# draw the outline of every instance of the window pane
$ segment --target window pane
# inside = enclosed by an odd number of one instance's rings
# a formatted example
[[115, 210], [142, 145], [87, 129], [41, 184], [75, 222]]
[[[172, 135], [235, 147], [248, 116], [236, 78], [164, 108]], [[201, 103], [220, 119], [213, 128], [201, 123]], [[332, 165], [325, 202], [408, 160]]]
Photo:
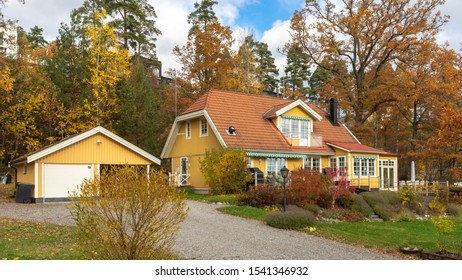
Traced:
[[208, 131], [207, 122], [205, 119], [202, 119], [201, 122], [201, 135], [207, 135]]
[[357, 175], [355, 176], [359, 175], [360, 167], [360, 163], [359, 159], [355, 158], [354, 161], [354, 166], [353, 164], [354, 170], [354, 175]]
[[275, 175], [275, 169], [276, 171], [275, 163], [275, 159], [273, 158], [268, 158], [267, 161], [267, 175]]
[[336, 158], [330, 158], [330, 167], [333, 168], [337, 167], [336, 160]]
[[282, 119], [282, 133], [288, 138], [290, 138], [290, 119]]
[[369, 159], [369, 175], [371, 176], [375, 176], [375, 159]]
[[312, 159], [313, 164], [312, 169], [315, 170], [319, 171], [320, 169], [320, 158], [318, 157], [316, 157]]
[[301, 138], [304, 139], [308, 139], [309, 135], [309, 122], [307, 121], [301, 121]]
[[367, 176], [368, 174], [368, 170], [367, 172], [368, 164], [367, 166], [368, 160], [366, 159], [361, 159], [361, 176]]
[[300, 122], [299, 120], [291, 120], [291, 138], [300, 138], [300, 133], [299, 129], [300, 125], [299, 126]]

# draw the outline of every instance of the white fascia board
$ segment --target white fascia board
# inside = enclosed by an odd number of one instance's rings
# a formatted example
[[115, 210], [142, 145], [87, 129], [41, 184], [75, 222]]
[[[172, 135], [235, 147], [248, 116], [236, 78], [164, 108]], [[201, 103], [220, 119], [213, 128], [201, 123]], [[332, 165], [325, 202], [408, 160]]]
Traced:
[[69, 146], [98, 133], [100, 133], [115, 141], [133, 151], [159, 165], [160, 165], [161, 161], [156, 157], [143, 150], [111, 132], [108, 130], [100, 126], [99, 126], [92, 129], [82, 133], [62, 142], [43, 150], [31, 155], [27, 159], [27, 163], [33, 162], [39, 159], [62, 149]]
[[322, 116], [317, 113], [304, 102], [299, 99], [284, 107], [275, 112], [277, 116], [279, 116], [288, 111], [298, 106], [299, 106], [318, 121], [323, 119]]
[[186, 114], [176, 117], [176, 118], [169, 133], [168, 137], [161, 154], [161, 158], [169, 158], [170, 156], [171, 150], [175, 141], [180, 128], [181, 122], [187, 120], [203, 116], [204, 114], [204, 110], [199, 110], [201, 111], [198, 111]]
[[208, 113], [204, 110], [204, 115], [207, 121], [212, 129], [218, 140], [222, 146], [223, 148], [227, 148], [227, 146], [218, 130], [214, 124]]
[[335, 145], [334, 145], [330, 143], [325, 143], [328, 145], [335, 148], [348, 152], [352, 152], [352, 151], [342, 147]]
[[357, 142], [358, 144], [362, 144], [361, 143], [356, 137], [348, 128], [345, 124], [342, 124], [344, 127], [350, 134]]
[[176, 118], [168, 137], [165, 145], [163, 150], [161, 154], [161, 158], [169, 158], [174, 143], [176, 139], [176, 136], [179, 131], [182, 122], [188, 120], [200, 117], [204, 117], [207, 121], [212, 130], [220, 143], [225, 149], [227, 146], [213, 122], [208, 113], [204, 110], [198, 111], [179, 116]]

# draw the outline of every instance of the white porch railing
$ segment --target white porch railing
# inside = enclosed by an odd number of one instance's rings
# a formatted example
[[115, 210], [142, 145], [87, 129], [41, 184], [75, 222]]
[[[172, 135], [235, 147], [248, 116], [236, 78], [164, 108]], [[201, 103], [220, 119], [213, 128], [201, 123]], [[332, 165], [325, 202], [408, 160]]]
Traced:
[[170, 174], [170, 180], [175, 186], [180, 187], [186, 186], [190, 186], [190, 184], [189, 180], [191, 175], [189, 174]]

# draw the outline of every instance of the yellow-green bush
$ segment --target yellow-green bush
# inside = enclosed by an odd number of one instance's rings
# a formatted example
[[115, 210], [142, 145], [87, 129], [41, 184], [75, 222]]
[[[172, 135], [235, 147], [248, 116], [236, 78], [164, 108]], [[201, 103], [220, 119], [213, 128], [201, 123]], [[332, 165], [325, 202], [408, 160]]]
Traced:
[[247, 160], [245, 151], [241, 150], [230, 150], [217, 150], [207, 151], [205, 158], [200, 162], [201, 166], [201, 171], [204, 176], [206, 181], [209, 185], [210, 190], [214, 194], [232, 194], [241, 192], [245, 189], [249, 173], [247, 166]]
[[79, 252], [87, 259], [169, 259], [173, 257], [171, 250], [181, 223], [186, 217], [186, 212], [184, 194], [179, 192], [174, 186], [167, 183], [167, 179], [163, 173], [158, 171], [153, 171], [149, 174], [144, 170], [138, 170], [134, 167], [123, 166], [119, 168], [111, 169], [101, 175], [99, 179], [84, 182], [73, 197], [75, 201], [71, 210], [71, 214], [77, 225], [77, 243]]

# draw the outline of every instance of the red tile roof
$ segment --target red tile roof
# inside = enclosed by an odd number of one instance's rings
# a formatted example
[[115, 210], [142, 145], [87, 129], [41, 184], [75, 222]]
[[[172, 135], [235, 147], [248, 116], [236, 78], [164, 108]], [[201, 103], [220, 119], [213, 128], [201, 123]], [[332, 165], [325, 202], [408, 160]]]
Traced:
[[[239, 148], [248, 150], [273, 151], [299, 153], [317, 153], [332, 154], [333, 150], [324, 143], [348, 143], [357, 147], [368, 147], [359, 143], [342, 124], [338, 126], [333, 125], [329, 119], [329, 114], [314, 104], [310, 103], [305, 103], [317, 113], [322, 116], [322, 120], [313, 122], [313, 134], [322, 136], [323, 143], [323, 147], [314, 147], [292, 146], [276, 126], [268, 117], [275, 115], [276, 111], [290, 104], [295, 101], [278, 98], [246, 94], [220, 90], [212, 90], [203, 95], [182, 114], [183, 115], [202, 110], [206, 110], [228, 148]], [[227, 135], [226, 129], [232, 125], [236, 130], [236, 136]], [[380, 150], [374, 149], [377, 153]]]
[[381, 153], [386, 153], [385, 151], [371, 147], [358, 143], [354, 143], [336, 142], [328, 142], [327, 144], [331, 146], [337, 147], [351, 152], [362, 152]]

